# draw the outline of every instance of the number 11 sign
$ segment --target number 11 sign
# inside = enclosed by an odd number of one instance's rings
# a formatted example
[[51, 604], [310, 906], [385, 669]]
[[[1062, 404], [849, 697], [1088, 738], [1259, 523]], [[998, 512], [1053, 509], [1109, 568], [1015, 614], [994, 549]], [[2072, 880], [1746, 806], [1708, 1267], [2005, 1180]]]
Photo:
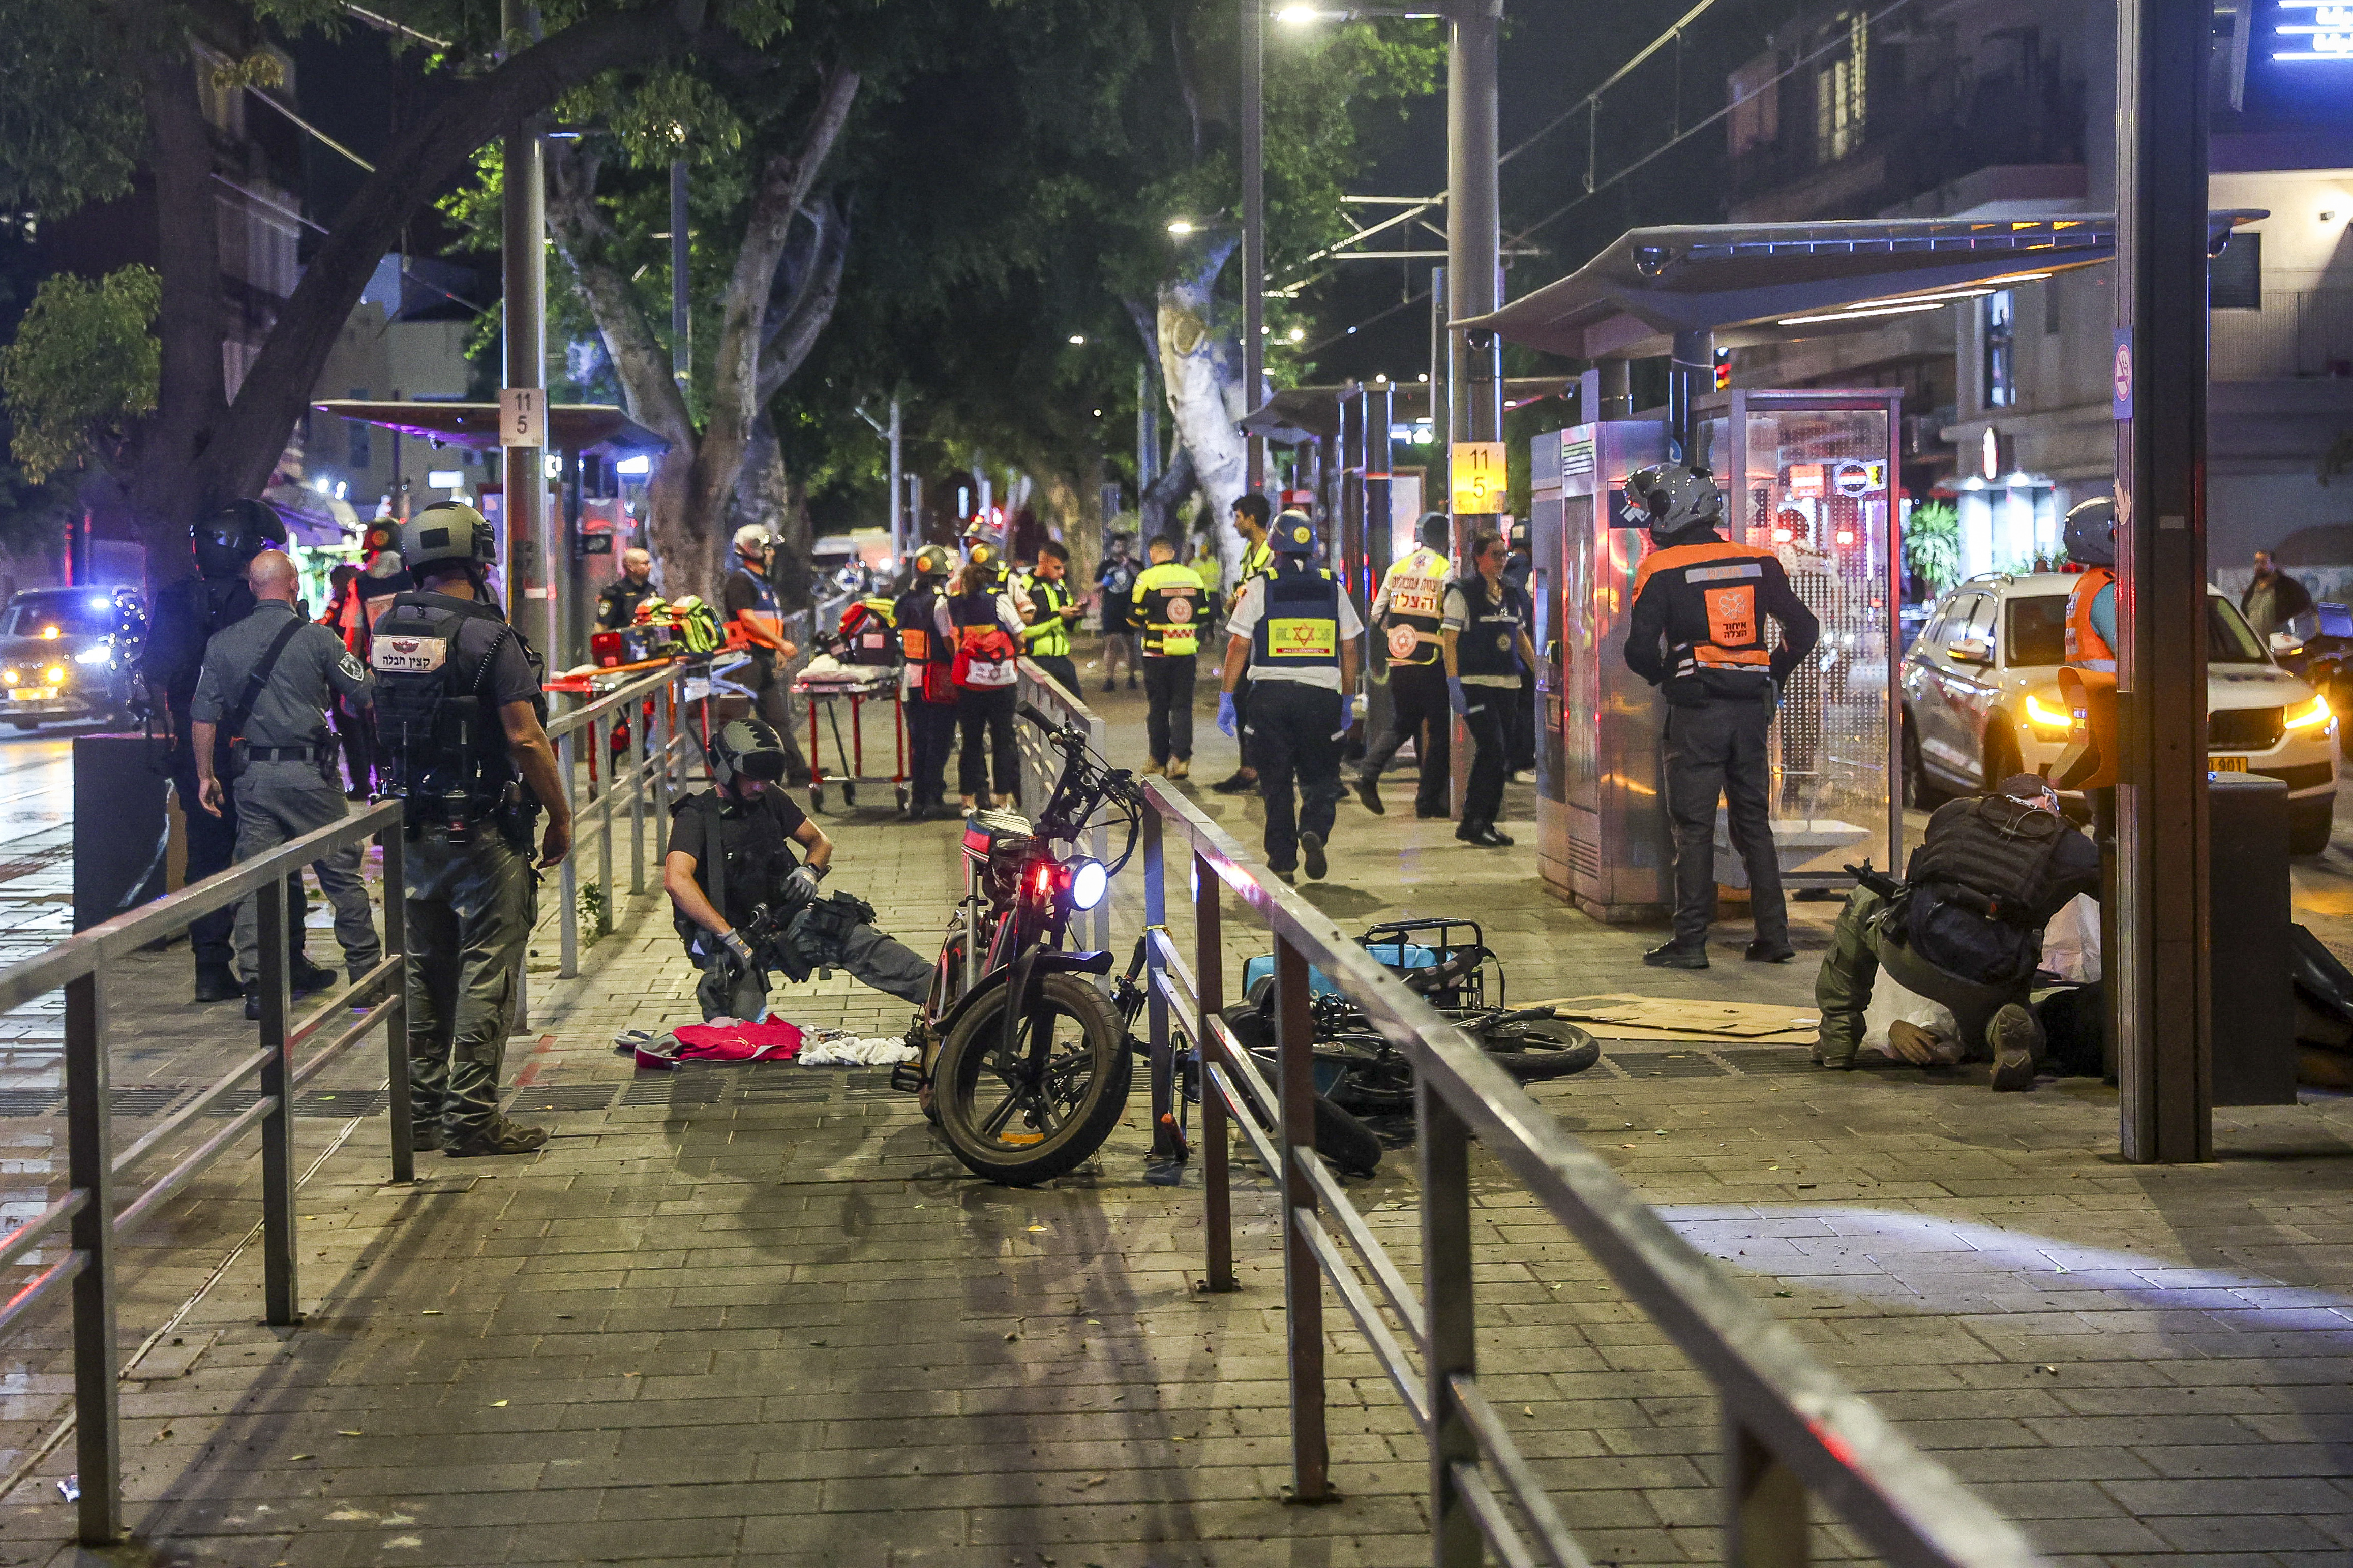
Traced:
[[505, 447], [538, 448], [546, 447], [546, 395], [543, 388], [501, 388], [499, 395], [501, 445]]
[[1458, 514], [1501, 512], [1507, 486], [1505, 447], [1503, 442], [1452, 442], [1450, 461], [1450, 487], [1453, 511]]

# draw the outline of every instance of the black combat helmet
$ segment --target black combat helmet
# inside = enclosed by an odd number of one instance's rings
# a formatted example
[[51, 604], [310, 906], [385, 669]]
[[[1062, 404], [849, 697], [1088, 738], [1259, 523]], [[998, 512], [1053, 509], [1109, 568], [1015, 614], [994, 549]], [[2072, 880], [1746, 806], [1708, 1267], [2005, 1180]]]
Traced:
[[285, 547], [290, 534], [280, 515], [269, 505], [257, 500], [238, 499], [192, 527], [194, 549], [201, 575], [211, 580], [241, 577], [255, 557], [266, 549]]
[[770, 725], [759, 720], [747, 718], [730, 721], [712, 738], [710, 748], [710, 762], [713, 778], [722, 788], [731, 788], [739, 774], [773, 783], [783, 779], [787, 763], [781, 738]]

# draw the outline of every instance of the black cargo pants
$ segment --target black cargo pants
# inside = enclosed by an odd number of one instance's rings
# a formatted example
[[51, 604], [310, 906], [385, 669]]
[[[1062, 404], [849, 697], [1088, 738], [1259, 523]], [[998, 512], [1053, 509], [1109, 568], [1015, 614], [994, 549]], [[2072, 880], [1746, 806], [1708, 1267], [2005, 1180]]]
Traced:
[[1665, 731], [1664, 766], [1668, 806], [1675, 848], [1674, 941], [1683, 947], [1703, 944], [1715, 912], [1715, 834], [1718, 801], [1727, 807], [1730, 841], [1746, 870], [1756, 938], [1774, 947], [1788, 945], [1788, 918], [1778, 858], [1770, 827], [1768, 735], [1775, 710], [1769, 692], [1754, 699], [1714, 700], [1692, 706], [1670, 705]]

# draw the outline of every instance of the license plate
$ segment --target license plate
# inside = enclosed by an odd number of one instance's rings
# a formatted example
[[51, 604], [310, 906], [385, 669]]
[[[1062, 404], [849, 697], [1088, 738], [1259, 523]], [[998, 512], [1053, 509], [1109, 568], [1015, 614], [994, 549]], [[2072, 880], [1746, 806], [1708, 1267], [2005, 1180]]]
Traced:
[[2248, 772], [2248, 758], [2239, 755], [2213, 755], [2209, 758], [2210, 771], [2223, 772]]
[[12, 689], [11, 696], [17, 700], [35, 701], [48, 700], [57, 697], [60, 689], [57, 687], [43, 687], [26, 688], [22, 687]]

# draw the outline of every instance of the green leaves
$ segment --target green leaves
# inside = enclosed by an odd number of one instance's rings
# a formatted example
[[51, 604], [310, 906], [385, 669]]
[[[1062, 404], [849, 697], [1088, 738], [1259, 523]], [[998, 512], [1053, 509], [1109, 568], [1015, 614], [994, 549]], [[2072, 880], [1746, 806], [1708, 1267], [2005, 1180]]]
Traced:
[[0, 72], [0, 205], [56, 218], [89, 204], [111, 199], [128, 191], [136, 155], [144, 145], [145, 123], [132, 77], [119, 68], [96, 6], [14, 6], [9, 62]]
[[36, 483], [96, 456], [104, 458], [119, 447], [127, 422], [155, 408], [160, 368], [160, 348], [152, 330], [162, 299], [159, 274], [135, 264], [92, 282], [67, 273], [44, 279], [13, 343], [0, 353], [0, 391], [15, 426], [12, 456]]

